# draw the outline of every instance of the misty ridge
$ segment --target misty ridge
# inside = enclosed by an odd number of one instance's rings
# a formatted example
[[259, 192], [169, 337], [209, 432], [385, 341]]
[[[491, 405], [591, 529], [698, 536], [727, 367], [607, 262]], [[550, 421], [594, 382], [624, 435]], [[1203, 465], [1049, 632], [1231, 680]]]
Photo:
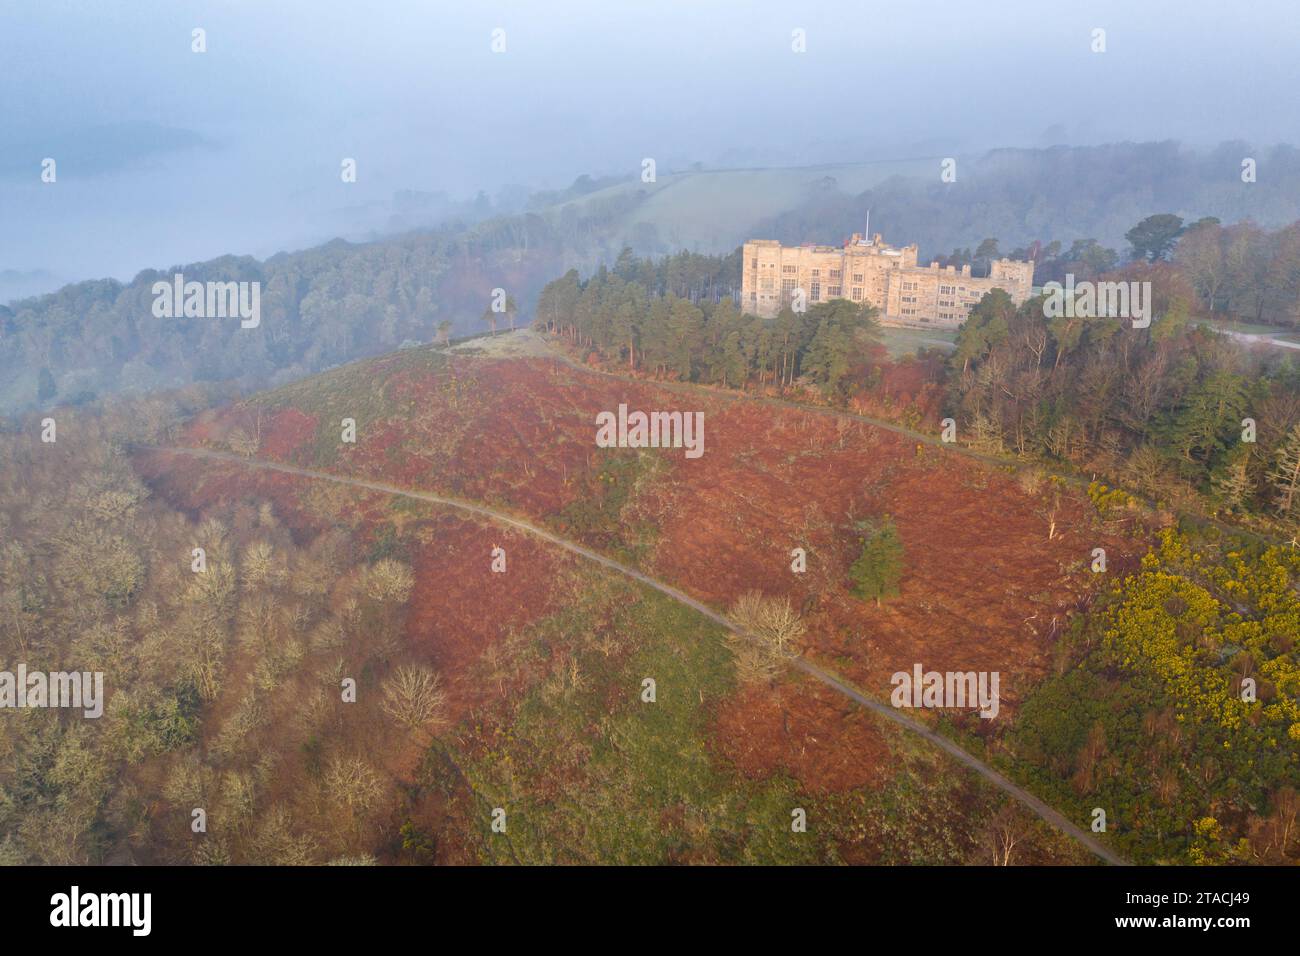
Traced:
[[[613, 265], [625, 247], [642, 258], [690, 253], [728, 257], [750, 235], [790, 242], [838, 243], [869, 221], [893, 240], [919, 243], [923, 261], [970, 262], [972, 248], [993, 237], [1004, 251], [1031, 246], [1119, 250], [1106, 264], [1113, 268], [1125, 252], [1124, 232], [1146, 216], [1162, 212], [1273, 228], [1300, 218], [1300, 152], [1288, 145], [1255, 151], [1231, 142], [1206, 152], [1166, 143], [995, 150], [963, 163], [956, 183], [940, 184], [933, 172], [938, 160], [779, 169], [667, 170], [650, 184], [636, 175], [577, 178], [567, 189], [531, 192], [519, 187], [463, 201], [412, 189], [395, 193], [383, 222], [396, 233], [358, 244], [341, 240], [264, 259], [236, 255], [141, 272], [127, 284], [108, 278], [74, 283], [56, 292], [0, 305], [0, 329], [6, 345], [0, 357], [0, 409], [8, 411], [202, 383], [227, 382], [240, 389], [278, 384], [361, 357], [483, 330], [479, 317], [494, 287], [508, 286], [527, 320], [544, 285], [570, 268], [585, 273]], [[261, 327], [184, 316], [157, 319], [152, 288], [179, 273], [196, 282], [261, 283]], [[1245, 190], [1236, 179], [1241, 155], [1254, 155], [1267, 173]], [[712, 296], [739, 291], [739, 265], [734, 260]], [[755, 198], [755, 176], [768, 187]], [[707, 218], [708, 234], [694, 226]]]

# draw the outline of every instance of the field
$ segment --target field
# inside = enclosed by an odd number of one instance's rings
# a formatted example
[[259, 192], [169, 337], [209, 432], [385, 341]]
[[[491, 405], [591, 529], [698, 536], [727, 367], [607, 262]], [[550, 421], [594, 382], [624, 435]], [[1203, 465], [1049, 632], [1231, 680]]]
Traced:
[[937, 349], [945, 353], [953, 350], [956, 337], [955, 332], [940, 329], [928, 330], [882, 326], [882, 340], [889, 356], [893, 359], [915, 354], [919, 349]]
[[[816, 185], [830, 178], [844, 192], [856, 195], [894, 176], [912, 176], [930, 173], [937, 161], [903, 160], [807, 167], [705, 170], [660, 175], [655, 184], [637, 182], [609, 187], [584, 197], [580, 203], [589, 203], [618, 197], [628, 191], [645, 190], [648, 194], [625, 227], [626, 236], [634, 224], [645, 223], [654, 226], [660, 239], [672, 250], [684, 248], [703, 253], [726, 254], [753, 237], [753, 227], [763, 220], [799, 206]], [[848, 237], [826, 237], [828, 243]]]

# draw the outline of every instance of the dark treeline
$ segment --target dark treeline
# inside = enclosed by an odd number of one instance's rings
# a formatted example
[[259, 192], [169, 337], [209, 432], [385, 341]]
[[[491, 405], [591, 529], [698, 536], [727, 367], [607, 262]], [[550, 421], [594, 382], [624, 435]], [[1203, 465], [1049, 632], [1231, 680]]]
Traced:
[[1101, 245], [1096, 239], [1075, 239], [1068, 247], [1055, 240], [1045, 244], [1038, 242], [1008, 250], [1001, 249], [997, 238], [985, 238], [973, 250], [969, 247], [954, 249], [950, 254], [933, 257], [942, 266], [971, 266], [974, 276], [988, 276], [992, 260], [1003, 257], [1035, 263], [1034, 281], [1037, 286], [1049, 281], [1064, 281], [1066, 275], [1071, 274], [1078, 280], [1093, 279], [1117, 267], [1121, 255], [1114, 249]]
[[[1042, 298], [1034, 298], [1018, 308], [999, 289], [984, 297], [961, 328], [949, 368], [950, 401], [968, 441], [980, 448], [1085, 465], [1121, 477], [1132, 486], [1166, 499], [1180, 487], [1210, 494], [1224, 510], [1272, 510], [1286, 523], [1300, 510], [1300, 495], [1296, 495], [1300, 454], [1300, 370], [1284, 351], [1252, 352], [1215, 331], [1188, 322], [1194, 294], [1171, 265], [1162, 263], [1131, 267], [1125, 274], [1137, 281], [1152, 281], [1156, 319], [1146, 330], [1120, 319], [1045, 318]], [[1246, 418], [1256, 421], [1255, 441], [1242, 441]]]
[[[517, 189], [496, 203], [449, 204], [432, 197], [405, 197], [395, 223], [458, 216], [431, 231], [403, 234], [364, 244], [340, 242], [260, 260], [231, 256], [138, 274], [132, 281], [96, 280], [70, 285], [52, 294], [0, 306], [0, 412], [78, 402], [119, 392], [143, 392], [199, 382], [230, 381], [244, 388], [272, 385], [406, 344], [474, 331], [494, 288], [502, 288], [527, 311], [544, 284], [571, 267], [590, 272], [615, 261], [626, 244], [644, 256], [666, 253], [679, 227], [646, 204], [652, 193], [616, 178], [579, 177], [568, 189], [526, 197]], [[1035, 259], [1037, 281], [1092, 278], [1121, 264], [1131, 253], [1121, 239], [1151, 209], [1193, 209], [1229, 222], [1252, 216], [1255, 222], [1205, 232], [1189, 227], [1179, 244], [1178, 260], [1216, 313], [1245, 319], [1298, 323], [1296, 232], [1265, 229], [1299, 218], [1300, 158], [1288, 147], [1256, 152], [1236, 143], [1199, 155], [1170, 144], [1123, 144], [1106, 147], [995, 152], [960, 163], [956, 183], [894, 179], [860, 195], [848, 196], [828, 179], [786, 214], [740, 231], [790, 242], [829, 242], [861, 229], [865, 215], [894, 242], [921, 241], [930, 250], [952, 250], [941, 262], [973, 265], [979, 275], [996, 254]], [[157, 319], [150, 313], [152, 282], [179, 271], [196, 281], [261, 281], [263, 321], [255, 330], [211, 319]], [[671, 278], [668, 292], [699, 305], [734, 292], [737, 273], [718, 272], [715, 287], [699, 287], [691, 274]], [[1238, 164], [1247, 154], [1259, 160], [1259, 182], [1241, 183]], [[718, 209], [721, 232], [740, 230], [733, 213]]]
[[1195, 308], [1199, 313], [1247, 322], [1300, 326], [1300, 224], [1292, 224], [1272, 232], [1250, 221], [1225, 226], [1214, 217], [1204, 217], [1185, 225], [1181, 217], [1167, 213], [1148, 216], [1125, 233], [1129, 244], [1123, 254], [1092, 239], [1075, 239], [1068, 247], [1057, 241], [1033, 243], [1007, 251], [1000, 249], [997, 238], [986, 238], [973, 249], [963, 247], [936, 259], [942, 265], [971, 265], [975, 275], [987, 275], [991, 261], [1002, 256], [1035, 262], [1034, 283], [1063, 282], [1069, 274], [1077, 281], [1096, 279], [1116, 269], [1122, 261], [1146, 262], [1173, 261], [1180, 279], [1190, 282], [1196, 294]]
[[598, 353], [603, 358], [655, 376], [742, 388], [748, 384], [790, 386], [800, 377], [832, 396], [867, 372], [880, 337], [875, 308], [841, 299], [815, 305], [800, 314], [787, 307], [774, 320], [743, 314], [732, 297], [739, 294], [740, 264], [739, 251], [721, 258], [683, 253], [656, 261], [638, 258], [626, 248], [612, 269], [602, 268], [584, 282], [575, 269], [545, 287], [538, 301], [536, 321], [542, 328]]

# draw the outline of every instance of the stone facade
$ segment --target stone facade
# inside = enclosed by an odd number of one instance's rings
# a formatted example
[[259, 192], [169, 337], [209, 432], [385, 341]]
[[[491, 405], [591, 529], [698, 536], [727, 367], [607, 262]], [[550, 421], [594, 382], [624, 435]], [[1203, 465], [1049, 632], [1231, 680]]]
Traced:
[[1003, 288], [1018, 305], [1032, 295], [1033, 263], [1001, 259], [992, 263], [989, 277], [973, 277], [969, 265], [961, 268], [917, 265], [917, 245], [896, 248], [885, 245], [879, 233], [869, 240], [856, 233], [843, 247], [811, 245], [784, 247], [774, 240], [753, 240], [743, 245], [742, 309], [748, 313], [771, 318], [802, 288], [808, 305], [840, 298], [871, 303], [879, 309], [881, 323], [910, 326], [956, 328], [966, 317], [971, 307], [993, 288]]

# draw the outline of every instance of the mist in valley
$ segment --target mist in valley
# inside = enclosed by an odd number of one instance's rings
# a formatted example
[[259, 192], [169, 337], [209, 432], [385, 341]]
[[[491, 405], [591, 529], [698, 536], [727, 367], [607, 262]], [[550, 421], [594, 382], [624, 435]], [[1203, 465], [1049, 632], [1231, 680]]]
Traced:
[[[1049, 16], [1034, 2], [1003, 3], [996, 12], [965, 3], [870, 7], [838, 3], [486, 3], [469, 6], [401, 0], [378, 7], [312, 2], [179, 4], [150, 0], [123, 6], [58, 0], [38, 5], [12, 5], [1, 15], [0, 50], [8, 78], [0, 91], [0, 301], [91, 278], [129, 279], [139, 271], [231, 254], [263, 257], [341, 237], [363, 239], [452, 219], [520, 211], [530, 191], [565, 188], [579, 175], [635, 177], [648, 156], [660, 170], [834, 164], [917, 157], [974, 156], [990, 148], [1176, 139], [1198, 147], [1239, 139], [1259, 146], [1300, 138], [1300, 105], [1270, 92], [1289, 89], [1298, 28], [1286, 4], [1099, 3]], [[57, 184], [41, 182], [41, 161], [57, 159]], [[1107, 30], [1107, 52], [1090, 52], [1091, 30]], [[339, 164], [356, 159], [356, 183], [342, 183]], [[194, 28], [206, 30], [206, 53], [191, 52]], [[806, 53], [792, 52], [795, 29], [805, 30]], [[504, 30], [504, 53], [491, 49], [495, 29]]]

